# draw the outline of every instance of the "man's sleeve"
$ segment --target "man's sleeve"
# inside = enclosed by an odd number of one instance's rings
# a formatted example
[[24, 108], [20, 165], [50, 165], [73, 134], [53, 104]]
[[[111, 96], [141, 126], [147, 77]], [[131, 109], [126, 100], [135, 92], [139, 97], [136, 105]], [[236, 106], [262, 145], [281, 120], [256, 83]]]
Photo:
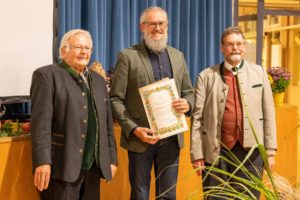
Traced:
[[275, 108], [272, 93], [271, 87], [266, 73], [264, 71], [263, 77], [264, 87], [263, 94], [262, 105], [264, 120], [264, 144], [266, 149], [272, 150], [276, 150], [277, 148], [276, 124], [275, 113]]
[[192, 86], [191, 80], [188, 72], [185, 60], [183, 55], [182, 53], [183, 67], [183, 76], [181, 88], [181, 97], [187, 100], [188, 103], [190, 107], [190, 110], [185, 114], [189, 116], [190, 116], [192, 112], [194, 104], [194, 90]]
[[131, 132], [134, 128], [138, 126], [131, 118], [131, 117], [127, 111], [125, 105], [126, 98], [127, 92], [128, 81], [129, 65], [128, 61], [126, 57], [123, 53], [120, 53], [118, 59], [113, 77], [112, 82], [110, 93], [110, 101], [114, 118], [116, 119], [122, 128], [123, 131], [125, 131], [125, 137], [129, 137]]
[[32, 108], [31, 113], [31, 133], [32, 149], [32, 153], [33, 171], [38, 166], [45, 164], [52, 164], [51, 157], [51, 127], [53, 111], [53, 101], [52, 103], [53, 96], [53, 92], [50, 86], [49, 81], [45, 78], [44, 74], [38, 71], [34, 71], [32, 78], [32, 82], [30, 91], [31, 105]]
[[205, 93], [205, 91], [203, 81], [201, 76], [199, 75], [196, 82], [195, 89], [195, 102], [193, 111], [191, 119], [191, 126], [190, 147], [190, 152], [191, 160], [192, 162], [196, 160], [202, 159], [204, 158], [203, 147], [203, 143], [201, 130], [202, 126], [203, 111], [205, 99], [206, 98]]
[[[117, 149], [115, 139], [113, 125], [113, 120], [112, 115], [110, 102], [108, 100], [107, 102], [107, 123], [108, 131], [107, 129], [108, 135], [108, 143], [110, 158], [111, 164], [117, 165], [118, 163], [117, 153]], [[107, 95], [108, 97], [108, 94]]]

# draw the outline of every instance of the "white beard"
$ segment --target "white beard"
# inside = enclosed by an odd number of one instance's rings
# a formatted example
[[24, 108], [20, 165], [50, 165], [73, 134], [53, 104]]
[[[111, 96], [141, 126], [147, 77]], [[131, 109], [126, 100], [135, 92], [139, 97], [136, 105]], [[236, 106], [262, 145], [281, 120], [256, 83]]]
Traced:
[[235, 54], [230, 56], [230, 60], [233, 62], [240, 62], [240, 61], [242, 58], [242, 56], [238, 54]]
[[154, 40], [148, 35], [144, 34], [144, 40], [147, 47], [153, 51], [158, 52], [159, 52], [165, 49], [167, 46], [168, 35], [166, 33], [163, 38], [159, 40]]

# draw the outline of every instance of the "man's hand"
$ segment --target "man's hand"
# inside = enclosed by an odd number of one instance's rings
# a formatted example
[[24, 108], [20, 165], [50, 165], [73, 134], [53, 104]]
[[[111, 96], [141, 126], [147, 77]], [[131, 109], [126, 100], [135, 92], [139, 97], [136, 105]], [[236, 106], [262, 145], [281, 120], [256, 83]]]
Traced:
[[111, 166], [112, 178], [113, 178], [117, 170], [117, 166], [113, 164], [111, 164]]
[[202, 171], [205, 167], [205, 164], [204, 159], [200, 159], [193, 162], [193, 168], [198, 170], [196, 172], [198, 176], [201, 176], [202, 175]]
[[267, 157], [270, 169], [272, 170], [275, 165], [275, 155], [267, 155]]
[[153, 144], [155, 144], [160, 138], [159, 136], [155, 136], [155, 131], [152, 130], [144, 127], [138, 127], [134, 130], [133, 134], [137, 137], [142, 141], [146, 143]]
[[173, 100], [172, 105], [172, 106], [175, 110], [176, 112], [180, 114], [184, 114], [188, 112], [190, 109], [190, 107], [186, 99], [180, 98], [179, 99]]
[[51, 171], [51, 166], [49, 164], [45, 164], [45, 165], [38, 166], [35, 170], [34, 179], [34, 186], [40, 191], [41, 191], [48, 188], [49, 183], [50, 179]]

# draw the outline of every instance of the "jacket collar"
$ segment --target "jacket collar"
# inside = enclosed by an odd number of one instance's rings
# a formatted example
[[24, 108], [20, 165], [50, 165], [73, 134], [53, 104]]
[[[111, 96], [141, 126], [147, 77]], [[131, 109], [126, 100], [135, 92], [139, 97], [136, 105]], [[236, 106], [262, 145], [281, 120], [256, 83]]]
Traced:
[[[221, 77], [224, 83], [225, 83], [224, 73], [226, 72], [224, 72], [225, 68], [224, 62], [225, 64], [224, 60], [220, 65], [220, 69], [219, 67]], [[239, 70], [243, 70], [242, 69], [244, 66], [244, 60], [242, 60], [238, 68]]]
[[79, 78], [80, 76], [80, 74], [73, 69], [63, 60], [61, 60], [59, 64], [62, 68], [63, 68], [72, 76], [76, 78]]

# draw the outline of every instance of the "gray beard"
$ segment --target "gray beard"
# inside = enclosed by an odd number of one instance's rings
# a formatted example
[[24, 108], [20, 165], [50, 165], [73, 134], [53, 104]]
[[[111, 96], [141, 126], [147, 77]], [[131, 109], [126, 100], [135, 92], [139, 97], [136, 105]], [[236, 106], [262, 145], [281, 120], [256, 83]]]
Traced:
[[165, 35], [162, 39], [158, 40], [154, 40], [150, 37], [147, 35], [145, 33], [143, 37], [146, 45], [146, 46], [153, 51], [158, 52], [159, 52], [165, 49], [167, 46], [168, 35], [166, 33]]

